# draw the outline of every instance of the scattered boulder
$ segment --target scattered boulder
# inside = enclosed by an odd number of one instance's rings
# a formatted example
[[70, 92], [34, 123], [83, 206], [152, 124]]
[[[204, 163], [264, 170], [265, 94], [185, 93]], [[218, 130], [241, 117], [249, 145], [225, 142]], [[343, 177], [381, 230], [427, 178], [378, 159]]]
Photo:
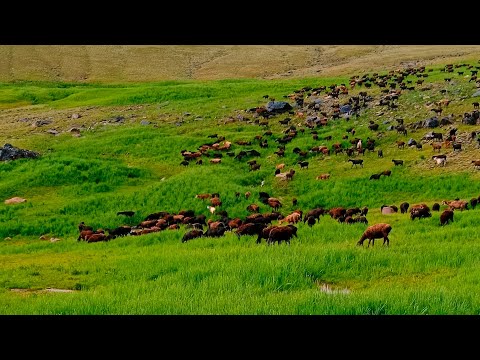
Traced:
[[292, 106], [287, 102], [281, 101], [271, 101], [267, 103], [266, 108], [267, 112], [279, 113], [288, 112], [286, 111], [292, 110]]
[[39, 127], [50, 124], [54, 121], [51, 120], [41, 119], [40, 120], [36, 120], [32, 125], [34, 127]]
[[20, 149], [15, 147], [10, 144], [6, 143], [1, 149], [0, 147], [0, 161], [14, 160], [20, 158], [35, 158], [39, 156], [39, 154], [33, 151]]
[[433, 118], [426, 119], [423, 124], [423, 127], [434, 128], [438, 127], [439, 126], [439, 122], [437, 117], [431, 117]]

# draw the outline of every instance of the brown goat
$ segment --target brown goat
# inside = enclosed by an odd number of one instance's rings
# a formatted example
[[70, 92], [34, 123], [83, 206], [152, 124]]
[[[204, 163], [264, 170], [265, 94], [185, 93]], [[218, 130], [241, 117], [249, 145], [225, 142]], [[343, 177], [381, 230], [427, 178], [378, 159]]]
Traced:
[[356, 244], [363, 247], [363, 242], [367, 239], [369, 240], [367, 247], [369, 247], [371, 242], [373, 247], [375, 239], [383, 238], [384, 240], [383, 245], [389, 246], [389, 240], [388, 236], [392, 228], [390, 224], [386, 223], [379, 223], [368, 227], [362, 235], [360, 239]]

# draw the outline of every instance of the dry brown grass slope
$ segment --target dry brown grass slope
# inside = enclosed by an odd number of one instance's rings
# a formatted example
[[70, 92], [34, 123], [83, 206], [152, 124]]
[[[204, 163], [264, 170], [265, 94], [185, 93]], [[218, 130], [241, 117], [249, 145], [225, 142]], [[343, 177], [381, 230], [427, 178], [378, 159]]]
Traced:
[[133, 82], [175, 80], [212, 80], [238, 78], [262, 78], [266, 79], [320, 76], [352, 75], [365, 72], [390, 70], [406, 63], [417, 65], [429, 65], [480, 59], [480, 45], [338, 45], [203, 45], [32, 45], [0, 45], [0, 81], [29, 80], [98, 82]]

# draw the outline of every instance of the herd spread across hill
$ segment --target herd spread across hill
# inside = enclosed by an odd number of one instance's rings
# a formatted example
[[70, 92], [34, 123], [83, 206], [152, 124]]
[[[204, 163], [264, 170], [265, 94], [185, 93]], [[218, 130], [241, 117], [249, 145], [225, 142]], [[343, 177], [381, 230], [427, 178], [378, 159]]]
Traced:
[[[268, 104], [245, 110], [247, 116], [241, 116], [241, 121], [247, 121], [263, 128], [261, 133], [250, 139], [234, 140], [215, 134], [208, 135], [208, 140], [196, 149], [183, 149], [180, 153], [182, 166], [222, 166], [224, 156], [232, 158], [240, 164], [245, 161], [247, 171], [252, 172], [271, 166], [262, 162], [261, 149], [273, 149], [269, 155], [279, 159], [278, 163], [272, 169], [272, 175], [280, 182], [293, 182], [297, 171], [308, 171], [313, 157], [338, 156], [345, 155], [352, 168], [368, 166], [362, 157], [368, 152], [376, 153], [378, 159], [383, 158], [383, 149], [378, 148], [377, 141], [386, 135], [379, 131], [380, 123], [368, 119], [369, 136], [364, 139], [355, 136], [358, 130], [351, 126], [341, 138], [335, 139], [330, 136], [319, 136], [322, 130], [339, 121], [361, 118], [365, 111], [378, 107], [377, 117], [387, 111], [395, 111], [403, 94], [416, 90], [430, 93], [425, 99], [441, 94], [443, 99], [423, 104], [435, 114], [427, 119], [406, 124], [403, 118], [396, 117], [396, 125], [389, 125], [386, 130], [405, 136], [422, 128], [445, 128], [446, 132], [427, 131], [420, 139], [398, 140], [393, 145], [402, 152], [408, 148], [422, 152], [426, 145], [431, 146], [433, 154], [431, 158], [437, 166], [447, 166], [447, 154], [439, 154], [443, 149], [454, 153], [463, 151], [467, 147], [480, 147], [479, 131], [472, 129], [464, 133], [458, 131], [456, 123], [475, 126], [480, 118], [479, 102], [472, 100], [470, 109], [462, 114], [445, 114], [454, 100], [448, 98], [448, 90], [443, 87], [437, 88], [424, 82], [430, 71], [423, 67], [411, 67], [382, 75], [376, 74], [351, 77], [348, 84], [333, 84], [329, 86], [305, 87], [283, 96], [290, 101], [277, 101], [267, 95]], [[123, 225], [113, 229], [93, 229], [81, 223], [79, 227], [80, 234], [78, 239], [91, 242], [112, 240], [120, 236], [139, 235], [166, 230], [180, 230], [183, 226], [186, 231], [181, 240], [184, 243], [200, 237], [222, 237], [227, 232], [233, 232], [238, 236], [256, 236], [256, 243], [261, 243], [263, 238], [269, 244], [289, 242], [297, 235], [298, 226], [314, 226], [320, 222], [321, 216], [329, 215], [332, 219], [345, 224], [362, 223], [367, 224], [368, 207], [347, 208], [339, 206], [328, 209], [320, 207], [303, 211], [298, 209], [288, 214], [281, 214], [282, 201], [261, 190], [258, 195], [258, 201], [271, 208], [272, 212], [260, 213], [258, 204], [253, 202], [245, 209], [252, 214], [242, 218], [238, 217], [231, 218], [223, 208], [219, 193], [196, 194], [197, 200], [210, 202], [205, 207], [210, 215], [197, 214], [192, 210], [185, 210], [175, 213], [160, 211], [149, 215], [141, 222], [134, 226]], [[448, 64], [443, 70], [447, 87], [454, 82], [474, 82], [477, 90], [480, 86], [477, 72], [480, 67], [467, 64]], [[469, 202], [458, 199], [443, 201], [447, 207], [439, 216], [440, 225], [445, 225], [452, 221], [455, 210], [475, 209], [480, 197], [473, 197]], [[389, 223], [379, 223], [367, 227], [357, 244], [361, 245], [368, 239], [368, 246], [373, 245], [375, 239], [384, 239], [384, 245], [389, 245], [389, 237], [392, 227]], [[411, 220], [432, 217], [431, 211], [440, 211], [439, 203], [433, 204], [432, 209], [424, 203], [411, 206], [404, 202], [400, 206], [401, 213], [410, 213]], [[303, 149], [297, 146], [287, 150], [287, 146], [297, 138], [311, 136], [314, 141], [332, 141], [331, 146], [321, 145]], [[288, 150], [298, 156], [296, 163], [288, 168], [282, 160]], [[272, 119], [277, 119], [282, 130], [278, 133], [264, 129], [271, 124]], [[397, 213], [399, 209], [394, 205], [382, 205], [381, 214]], [[370, 176], [368, 180], [379, 180], [381, 176], [390, 177], [392, 172], [388, 169]], [[324, 173], [312, 176], [317, 180], [329, 181], [332, 174]], [[393, 158], [392, 162], [395, 167], [405, 165], [404, 159]], [[471, 159], [474, 169], [480, 168], [480, 160]], [[353, 96], [348, 93], [361, 87], [366, 89]], [[124, 211], [117, 214], [132, 216], [134, 211]], [[374, 87], [381, 88], [377, 95], [371, 93]], [[248, 200], [252, 194], [248, 192], [243, 195]], [[292, 206], [297, 206], [296, 199], [292, 198]], [[237, 198], [242, 196], [241, 192], [235, 192]], [[431, 93], [438, 90], [438, 94]]]

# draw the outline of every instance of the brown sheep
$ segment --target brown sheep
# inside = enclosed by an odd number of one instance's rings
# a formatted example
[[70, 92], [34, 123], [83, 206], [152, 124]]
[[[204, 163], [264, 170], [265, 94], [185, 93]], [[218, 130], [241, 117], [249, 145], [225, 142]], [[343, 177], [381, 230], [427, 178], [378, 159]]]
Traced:
[[112, 238], [101, 232], [97, 232], [99, 233], [94, 233], [86, 237], [85, 240], [89, 243], [93, 242], [106, 241], [110, 240]]
[[448, 224], [449, 219], [452, 223], [454, 214], [453, 210], [447, 209], [445, 210], [444, 210], [440, 216], [440, 225], [442, 226]]
[[325, 209], [319, 207], [308, 211], [305, 215], [304, 218], [304, 223], [306, 222], [308, 218], [312, 216], [318, 221], [321, 215], [325, 215], [326, 211]]
[[217, 197], [214, 197], [210, 199], [211, 206], [216, 207], [221, 206], [222, 204], [221, 200]]
[[184, 235], [182, 238], [182, 243], [183, 243], [195, 238], [202, 237], [204, 234], [202, 230], [198, 229], [194, 229], [190, 231], [184, 234]]
[[332, 218], [336, 220], [337, 219], [341, 216], [344, 216], [346, 213], [346, 209], [342, 207], [337, 207], [329, 210], [329, 212], [328, 212], [331, 217]]
[[379, 223], [368, 227], [362, 235], [360, 239], [356, 244], [363, 247], [363, 242], [367, 239], [369, 240], [367, 247], [369, 247], [371, 242], [374, 247], [374, 240], [380, 238], [384, 239], [383, 245], [389, 246], [389, 240], [388, 236], [392, 229], [391, 225], [387, 223]]
[[223, 222], [219, 221], [214, 221], [210, 219], [210, 220], [207, 221], [207, 224], [208, 228], [214, 230], [221, 227], [224, 228], [225, 226], [225, 224]]
[[229, 220], [227, 225], [230, 229], [230, 230], [238, 228], [243, 222], [244, 221], [239, 218], [234, 218], [236, 219], [231, 219], [230, 222]]
[[84, 240], [86, 240], [87, 237], [93, 235], [94, 233], [94, 231], [92, 230], [82, 230], [80, 233], [78, 239], [77, 237], [77, 241]]
[[285, 217], [285, 218], [279, 220], [279, 224], [285, 222], [293, 224], [297, 223], [301, 220], [302, 214], [301, 214], [298, 212], [293, 212]]
[[431, 217], [430, 208], [425, 204], [424, 203], [417, 205], [413, 205], [410, 209], [410, 217], [412, 221], [416, 218], [422, 219], [421, 218]]
[[198, 198], [203, 200], [208, 199], [211, 197], [211, 194], [199, 194], [195, 195], [195, 198]]
[[275, 228], [270, 231], [269, 236], [267, 240], [267, 244], [271, 244], [275, 242], [275, 241], [279, 244], [283, 241], [288, 242], [286, 243], [290, 244], [290, 240], [293, 236], [297, 237], [297, 228], [293, 225], [288, 225], [284, 226], [279, 226]]
[[451, 201], [443, 201], [442, 204], [447, 205], [453, 210], [458, 210], [462, 211], [464, 210], [468, 210], [468, 203], [467, 201], [459, 200], [455, 200]]
[[359, 216], [353, 219], [353, 220], [358, 223], [363, 223], [368, 224], [368, 221], [366, 217], [364, 216]]
[[84, 222], [81, 222], [78, 226], [79, 232], [83, 231], [84, 230], [92, 230], [93, 232], [93, 227], [89, 226], [86, 226]]
[[330, 178], [330, 174], [326, 173], [324, 174], [322, 174], [316, 177], [316, 180], [326, 180]]
[[247, 206], [247, 211], [254, 212], [252, 213], [257, 213], [259, 210], [259, 206], [256, 204], [251, 204]]
[[278, 225], [274, 225], [266, 227], [259, 232], [258, 237], [256, 241], [257, 244], [260, 244], [262, 239], [268, 240], [271, 230], [278, 227]]
[[275, 211], [277, 211], [282, 205], [279, 199], [271, 197], [269, 199], [268, 197], [267, 204]]
[[239, 239], [242, 235], [258, 235], [266, 226], [265, 224], [261, 223], [246, 223], [241, 225], [237, 228], [237, 229], [235, 233]]

